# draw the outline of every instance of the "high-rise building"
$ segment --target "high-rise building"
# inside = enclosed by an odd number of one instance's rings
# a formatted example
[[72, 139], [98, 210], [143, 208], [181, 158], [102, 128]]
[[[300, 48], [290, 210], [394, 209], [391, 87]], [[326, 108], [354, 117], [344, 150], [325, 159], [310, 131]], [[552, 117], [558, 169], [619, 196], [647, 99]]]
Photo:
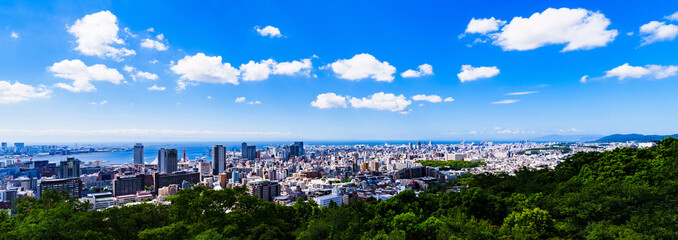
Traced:
[[143, 191], [145, 187], [144, 180], [144, 174], [140, 174], [132, 177], [117, 177], [113, 181], [113, 196], [118, 196], [135, 194], [139, 191]]
[[2, 142], [1, 145], [2, 150], [3, 149], [7, 149], [7, 142]]
[[42, 197], [44, 192], [47, 190], [64, 191], [68, 192], [71, 197], [77, 197], [77, 198], [81, 197], [82, 187], [82, 181], [78, 178], [70, 178], [66, 179], [56, 179], [42, 180], [40, 183], [39, 192], [39, 196]]
[[267, 180], [261, 180], [247, 183], [249, 190], [249, 194], [265, 201], [272, 201], [275, 197], [280, 195], [280, 185], [276, 182], [271, 181]]
[[62, 178], [75, 178], [80, 177], [80, 160], [76, 159], [72, 157], [68, 157], [66, 161], [61, 161], [59, 167], [59, 177]]
[[239, 184], [240, 182], [239, 172], [237, 171], [233, 171], [232, 176], [232, 182], [235, 184]]
[[138, 165], [144, 164], [144, 145], [143, 147], [142, 143], [136, 143], [136, 144], [134, 147], [134, 164], [140, 164]]
[[212, 153], [213, 162], [212, 165], [212, 174], [217, 177], [220, 173], [224, 171], [225, 162], [226, 154], [226, 150], [224, 146], [222, 145], [214, 145]]
[[170, 149], [160, 148], [158, 152], [158, 171], [162, 173], [171, 173], [178, 170], [177, 169], [178, 155], [177, 149]]
[[299, 150], [299, 156], [303, 156], [305, 155], [304, 144], [303, 142], [295, 142], [294, 145], [298, 146]]
[[191, 184], [196, 184], [200, 182], [200, 174], [196, 172], [177, 172], [169, 174], [164, 174], [156, 173], [153, 175], [155, 192], [157, 193], [160, 188], [168, 186], [172, 184], [181, 185], [185, 181]]
[[249, 159], [247, 155], [248, 152], [247, 151], [248, 146], [246, 142], [243, 142], [241, 148], [241, 157], [244, 159]]
[[17, 151], [21, 151], [25, 146], [25, 144], [21, 142], [16, 142], [14, 143], [15, 147], [16, 152]]

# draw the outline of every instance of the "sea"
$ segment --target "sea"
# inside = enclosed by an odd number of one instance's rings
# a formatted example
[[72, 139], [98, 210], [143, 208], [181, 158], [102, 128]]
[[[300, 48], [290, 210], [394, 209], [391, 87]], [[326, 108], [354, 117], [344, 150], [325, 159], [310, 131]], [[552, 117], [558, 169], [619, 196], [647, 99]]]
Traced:
[[[211, 161], [210, 151], [213, 146], [217, 144], [224, 145], [228, 151], [240, 151], [242, 142], [179, 142], [175, 143], [142, 143], [144, 146], [144, 162], [150, 163], [156, 160], [159, 148], [175, 148], [178, 150], [179, 158], [183, 158], [183, 153], [185, 149], [186, 158], [190, 160], [197, 159], [203, 159], [206, 161]], [[67, 155], [21, 157], [19, 161], [38, 160], [47, 160], [50, 162], [59, 162], [64, 160], [68, 157], [74, 157], [85, 163], [96, 163], [102, 165], [128, 164], [133, 163], [133, 150], [134, 143], [103, 143], [101, 144], [88, 144], [84, 146], [120, 148], [118, 147], [124, 147], [131, 150], [129, 151], [98, 152]], [[322, 145], [330, 146], [347, 145], [383, 145], [387, 144], [392, 145], [406, 145], [410, 143], [415, 144], [419, 143], [428, 145], [429, 141], [303, 141], [305, 146]], [[247, 145], [255, 145], [259, 149], [264, 149], [269, 146], [282, 146], [291, 144], [294, 142], [284, 141], [250, 141]], [[462, 141], [432, 141], [432, 144], [458, 144]], [[12, 158], [6, 158], [2, 160], [12, 160]], [[500, 141], [493, 141], [496, 143], [502, 142]], [[466, 141], [466, 143], [471, 143], [471, 141]], [[476, 141], [477, 144], [482, 141]]]

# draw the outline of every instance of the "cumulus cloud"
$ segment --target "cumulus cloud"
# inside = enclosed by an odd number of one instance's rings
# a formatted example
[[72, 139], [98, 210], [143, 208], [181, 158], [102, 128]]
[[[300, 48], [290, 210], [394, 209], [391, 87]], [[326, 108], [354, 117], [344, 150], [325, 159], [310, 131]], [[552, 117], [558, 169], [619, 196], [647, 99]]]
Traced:
[[367, 78], [371, 78], [378, 81], [392, 82], [394, 78], [393, 74], [396, 72], [396, 68], [392, 66], [387, 62], [381, 62], [371, 55], [366, 53], [356, 55], [350, 59], [341, 59], [329, 65], [333, 72], [338, 75], [339, 78], [350, 80], [359, 80]]
[[88, 56], [108, 57], [118, 60], [122, 57], [136, 54], [135, 51], [122, 47], [115, 47], [119, 45], [125, 45], [124, 41], [118, 37], [119, 28], [117, 22], [117, 17], [109, 11], [103, 11], [96, 13], [87, 15], [81, 19], [77, 20], [73, 25], [68, 28], [68, 32], [75, 36], [77, 45], [75, 49]]
[[585, 75], [580, 78], [580, 83], [585, 83], [587, 82], [589, 77], [588, 75]]
[[428, 64], [423, 64], [418, 67], [418, 70], [411, 70], [411, 69], [406, 71], [401, 74], [401, 77], [406, 78], [413, 78], [430, 75], [434, 75], [433, 74], [432, 66]]
[[17, 82], [13, 83], [13, 84], [7, 81], [0, 81], [0, 104], [9, 104], [27, 101], [33, 99], [39, 99], [50, 98], [52, 91], [48, 90], [44, 85], [40, 85], [36, 87], [29, 85], [24, 84]]
[[412, 100], [417, 101], [427, 101], [433, 103], [438, 103], [442, 101], [443, 101], [441, 97], [437, 95], [426, 95], [420, 94], [412, 97]]
[[454, 102], [452, 101], [456, 100], [451, 97], [448, 97], [444, 99], [444, 102]]
[[474, 26], [478, 26], [476, 32], [487, 35], [493, 40], [493, 44], [502, 47], [504, 51], [516, 50], [521, 51], [534, 49], [553, 44], [566, 44], [562, 51], [582, 50], [586, 50], [598, 47], [602, 47], [613, 41], [618, 34], [617, 30], [608, 30], [607, 28], [611, 22], [601, 13], [579, 8], [577, 9], [561, 8], [559, 9], [549, 8], [540, 13], [535, 13], [528, 18], [519, 17], [515, 17], [498, 32], [490, 33], [499, 20], [476, 20]]
[[379, 110], [386, 110], [394, 112], [400, 112], [402, 113], [410, 111], [406, 111], [407, 107], [411, 104], [411, 101], [406, 99], [406, 97], [402, 94], [397, 96], [391, 93], [380, 92], [371, 95], [367, 98], [359, 98], [351, 97], [349, 101], [353, 108], [367, 108]]
[[108, 101], [106, 100], [104, 100], [100, 102], [90, 102], [91, 105], [104, 105], [108, 103]]
[[154, 85], [148, 88], [148, 90], [153, 91], [162, 91], [166, 90], [166, 87], [161, 87], [154, 84]]
[[238, 80], [239, 70], [231, 66], [231, 63], [222, 63], [222, 56], [207, 56], [203, 53], [198, 53], [193, 56], [186, 56], [175, 64], [172, 65], [170, 69], [181, 77], [178, 82], [178, 90], [184, 90], [187, 84], [197, 84], [198, 82], [215, 83], [230, 83], [235, 85], [239, 84]]
[[73, 84], [61, 83], [54, 84], [55, 86], [74, 92], [87, 92], [96, 91], [95, 85], [92, 85], [91, 81], [104, 81], [119, 85], [124, 78], [116, 69], [109, 68], [102, 64], [98, 64], [90, 66], [86, 66], [81, 60], [76, 59], [74, 60], [65, 60], [55, 63], [47, 69], [52, 72], [53, 72], [56, 77], [73, 80]]
[[246, 98], [244, 97], [237, 97], [235, 100], [236, 103], [244, 103], [246, 100]]
[[311, 59], [302, 59], [299, 61], [284, 62], [278, 63], [273, 59], [269, 59], [258, 62], [251, 61], [240, 66], [240, 70], [242, 74], [242, 79], [245, 81], [259, 81], [267, 79], [271, 74], [280, 75], [302, 75], [309, 76], [312, 66]]
[[[162, 42], [151, 39], [144, 39], [141, 43], [141, 47], [155, 49], [159, 51], [164, 51], [168, 49], [168, 46], [163, 43]], [[163, 38], [161, 33], [160, 35], [157, 36], [162, 36], [158, 39], [160, 40], [164, 39]]]
[[12, 31], [10, 35], [12, 38], [18, 39], [19, 38], [19, 34], [13, 31]]
[[677, 75], [678, 73], [678, 66], [674, 65], [670, 65], [666, 66], [658, 65], [634, 66], [632, 66], [627, 63], [607, 71], [604, 78], [616, 78], [619, 80], [623, 80], [627, 78], [636, 78], [661, 79]]
[[267, 26], [263, 28], [258, 27], [260, 26], [255, 26], [255, 29], [259, 35], [263, 36], [267, 36], [272, 38], [276, 37], [278, 38], [283, 36], [278, 28], [271, 26]]
[[504, 100], [493, 102], [491, 103], [494, 104], [510, 104], [518, 102], [520, 100], [515, 100], [507, 99], [509, 100]]
[[156, 80], [159, 78], [158, 75], [154, 74], [155, 73], [144, 72], [136, 69], [136, 68], [126, 65], [125, 65], [123, 69], [124, 70], [129, 73], [130, 73], [130, 76], [134, 79], [132, 80], [136, 81], [138, 77], [140, 79], [152, 80]]
[[505, 95], [511, 96], [522, 95], [526, 95], [538, 93], [538, 91], [525, 91], [523, 92], [516, 92], [508, 93]]
[[319, 94], [316, 99], [315, 101], [311, 102], [311, 106], [316, 107], [320, 109], [341, 108], [346, 108], [347, 106], [346, 101], [346, 97], [338, 95], [334, 93], [329, 92], [327, 93]]
[[678, 11], [676, 12], [671, 15], [664, 17], [667, 19], [671, 21], [678, 21]]
[[660, 41], [673, 41], [678, 35], [678, 26], [671, 24], [667, 24], [664, 22], [652, 21], [646, 24], [645, 24], [640, 27], [640, 35], [643, 36], [641, 41], [641, 45], [645, 45]]
[[500, 70], [496, 66], [488, 67], [474, 67], [470, 65], [462, 65], [461, 72], [457, 75], [461, 82], [467, 82], [476, 80], [484, 78], [488, 78], [493, 77], [499, 74]]
[[506, 24], [506, 21], [503, 21], [493, 17], [489, 18], [477, 19], [474, 18], [469, 22], [465, 31], [465, 33], [472, 33], [485, 34], [499, 30], [499, 26], [500, 27]]

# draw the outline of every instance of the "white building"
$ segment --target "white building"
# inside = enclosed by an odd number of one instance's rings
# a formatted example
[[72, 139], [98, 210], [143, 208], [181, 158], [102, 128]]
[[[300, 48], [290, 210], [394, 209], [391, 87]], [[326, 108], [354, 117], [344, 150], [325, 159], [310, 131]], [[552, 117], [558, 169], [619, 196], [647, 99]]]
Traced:
[[328, 195], [322, 196], [313, 198], [314, 201], [319, 205], [324, 207], [328, 207], [329, 206], [330, 202], [334, 202], [338, 205], [341, 205], [342, 201], [342, 196], [340, 195], [330, 194]]
[[100, 193], [86, 194], [88, 195], [80, 200], [83, 202], [88, 201], [92, 204], [92, 208], [89, 210], [102, 210], [112, 206], [115, 206], [116, 204], [115, 198], [113, 197], [113, 193], [109, 192], [103, 192], [105, 193]]

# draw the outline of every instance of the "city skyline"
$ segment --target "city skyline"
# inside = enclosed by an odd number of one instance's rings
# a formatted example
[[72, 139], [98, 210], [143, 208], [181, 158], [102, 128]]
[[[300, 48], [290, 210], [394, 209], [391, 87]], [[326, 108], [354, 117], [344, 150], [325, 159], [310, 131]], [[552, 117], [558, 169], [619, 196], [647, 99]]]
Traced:
[[0, 106], [6, 116], [0, 120], [0, 139], [4, 142], [143, 142], [173, 139], [177, 141], [340, 140], [519, 140], [554, 134], [573, 135], [632, 133], [668, 135], [678, 133], [675, 94], [678, 66], [674, 56], [678, 49], [678, 3], [647, 1], [633, 6], [634, 14], [629, 14], [629, 5], [599, 1], [559, 1], [502, 6], [491, 0], [472, 3], [435, 1], [425, 5], [403, 2], [354, 2], [318, 5], [313, 3], [241, 2], [166, 5], [159, 1], [142, 3], [69, 1], [46, 3], [17, 2], [0, 2]]

